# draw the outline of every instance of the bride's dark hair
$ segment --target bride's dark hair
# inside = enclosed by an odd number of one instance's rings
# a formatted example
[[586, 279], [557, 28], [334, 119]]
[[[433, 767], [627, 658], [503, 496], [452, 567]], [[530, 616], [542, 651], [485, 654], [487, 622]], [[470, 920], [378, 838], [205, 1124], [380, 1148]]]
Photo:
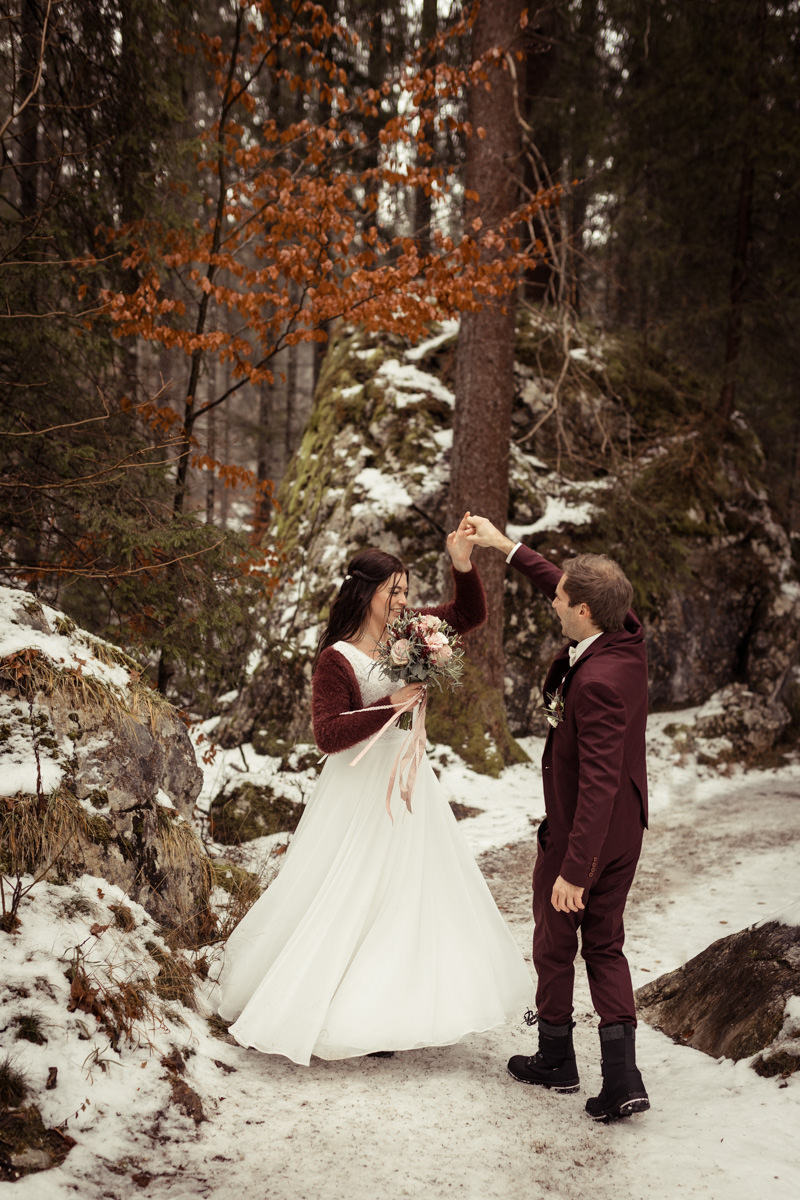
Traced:
[[317, 656], [327, 647], [340, 640], [348, 640], [358, 633], [365, 623], [372, 598], [381, 584], [394, 575], [408, 575], [408, 570], [398, 557], [377, 549], [366, 549], [351, 559], [337, 597], [332, 606], [327, 627], [319, 641]]

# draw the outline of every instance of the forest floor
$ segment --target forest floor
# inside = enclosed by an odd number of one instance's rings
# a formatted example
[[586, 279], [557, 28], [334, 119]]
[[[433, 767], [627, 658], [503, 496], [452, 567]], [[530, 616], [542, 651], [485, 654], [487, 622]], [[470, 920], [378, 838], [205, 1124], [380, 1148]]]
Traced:
[[[104, 1105], [98, 1101], [63, 1166], [24, 1178], [13, 1185], [16, 1198], [62, 1200], [72, 1196], [123, 1200], [135, 1194], [157, 1200], [251, 1197], [255, 1200], [359, 1200], [460, 1197], [478, 1200], [585, 1200], [644, 1200], [689, 1197], [699, 1200], [795, 1200], [800, 1193], [800, 1156], [794, 1131], [800, 1126], [800, 1073], [785, 1080], [760, 1078], [746, 1063], [712, 1059], [639, 1024], [638, 1057], [653, 1106], [649, 1112], [610, 1126], [594, 1124], [584, 1112], [585, 1099], [600, 1088], [597, 1032], [581, 963], [577, 964], [576, 1045], [581, 1075], [580, 1094], [562, 1097], [516, 1083], [505, 1071], [507, 1057], [535, 1049], [535, 1033], [520, 1022], [467, 1038], [455, 1046], [402, 1053], [388, 1059], [313, 1060], [309, 1069], [211, 1036], [198, 1013], [193, 1020], [194, 1049], [185, 1078], [201, 1098], [206, 1119], [197, 1124], [163, 1097], [144, 1070]], [[654, 816], [629, 904], [627, 949], [636, 986], [680, 965], [720, 936], [786, 910], [797, 900], [800, 835], [800, 765], [716, 777], [661, 753], [656, 720], [651, 758]], [[534, 844], [532, 833], [479, 854], [481, 866], [523, 952], [530, 953], [530, 881]], [[513, 802], [535, 785], [538, 769], [531, 763], [499, 782], [497, 794]], [[496, 822], [503, 823], [503, 803], [495, 803]]]

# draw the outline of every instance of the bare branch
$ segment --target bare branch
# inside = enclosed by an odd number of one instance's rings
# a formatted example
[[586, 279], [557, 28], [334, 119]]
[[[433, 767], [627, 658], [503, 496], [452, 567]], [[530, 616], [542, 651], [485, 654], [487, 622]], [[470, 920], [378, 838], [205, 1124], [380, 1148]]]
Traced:
[[88, 567], [73, 567], [57, 564], [18, 565], [7, 570], [10, 575], [49, 574], [60, 576], [74, 576], [82, 578], [115, 580], [147, 572], [152, 573], [171, 567], [180, 562], [195, 559], [204, 555], [222, 545], [226, 539], [223, 535], [216, 541], [195, 551], [191, 551], [168, 560], [154, 562], [137, 567], [121, 568], [112, 566], [105, 570]]
[[143, 447], [122, 458], [116, 463], [102, 469], [101, 471], [60, 482], [33, 484], [22, 481], [0, 480], [0, 488], [13, 489], [23, 489], [27, 491], [52, 492], [71, 488], [81, 485], [98, 484], [108, 480], [114, 473], [137, 469], [145, 469], [149, 467], [170, 465], [189, 451], [183, 449], [177, 457], [141, 462], [132, 462], [138, 455], [162, 449], [169, 449], [176, 446], [183, 446], [185, 439], [181, 434], [173, 438], [154, 446]]
[[101, 398], [105, 412], [101, 415], [51, 426], [36, 430], [28, 430], [16, 432], [0, 430], [0, 437], [22, 438], [39, 436], [57, 431], [76, 428], [88, 424], [107, 420], [111, 414], [105, 397], [101, 394]]
[[12, 111], [0, 127], [0, 141], [9, 127], [31, 102], [38, 91], [40, 85], [44, 62], [45, 50], [47, 39], [50, 14], [52, 9], [52, 0], [48, 0], [42, 24], [42, 33], [36, 75], [30, 91], [16, 111]]

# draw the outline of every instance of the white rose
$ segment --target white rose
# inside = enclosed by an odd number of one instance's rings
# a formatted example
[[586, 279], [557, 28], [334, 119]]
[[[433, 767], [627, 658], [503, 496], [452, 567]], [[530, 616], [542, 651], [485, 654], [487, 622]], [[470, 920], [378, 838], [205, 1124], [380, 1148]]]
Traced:
[[408, 639], [398, 639], [390, 648], [389, 656], [392, 663], [397, 666], [406, 666], [410, 660], [410, 644]]

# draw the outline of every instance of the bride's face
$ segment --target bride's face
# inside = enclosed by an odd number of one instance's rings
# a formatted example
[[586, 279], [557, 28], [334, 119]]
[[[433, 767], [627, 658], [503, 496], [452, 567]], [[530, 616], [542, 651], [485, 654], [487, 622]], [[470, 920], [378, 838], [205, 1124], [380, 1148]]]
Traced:
[[407, 604], [408, 590], [408, 576], [404, 574], [395, 574], [387, 579], [375, 592], [370, 603], [370, 613], [369, 624], [382, 627], [396, 619], [400, 615]]

